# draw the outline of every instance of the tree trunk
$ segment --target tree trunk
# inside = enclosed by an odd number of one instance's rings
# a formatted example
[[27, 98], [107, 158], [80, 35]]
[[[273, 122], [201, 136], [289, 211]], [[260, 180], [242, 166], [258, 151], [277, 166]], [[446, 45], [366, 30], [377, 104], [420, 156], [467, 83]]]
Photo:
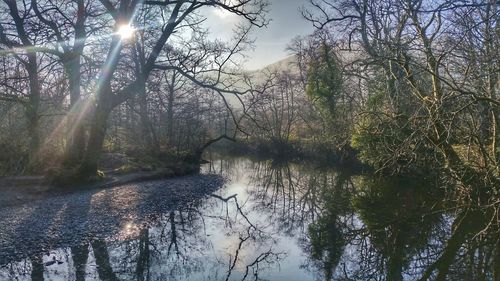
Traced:
[[102, 150], [107, 128], [107, 120], [113, 108], [119, 104], [119, 102], [115, 101], [116, 96], [113, 95], [111, 83], [112, 76], [117, 66], [117, 62], [118, 56], [112, 52], [119, 52], [122, 46], [118, 39], [114, 38], [111, 44], [110, 52], [105, 64], [109, 67], [102, 71], [101, 76], [99, 79], [99, 87], [96, 93], [96, 104], [94, 109], [94, 113], [91, 120], [89, 136], [85, 153], [81, 164], [78, 171], [78, 176], [84, 179], [94, 176], [96, 176], [98, 163]]
[[174, 108], [175, 92], [176, 74], [174, 71], [168, 85], [168, 91], [167, 110], [166, 108], [167, 114], [167, 135], [168, 145], [173, 146], [175, 140], [174, 137], [174, 115], [173, 108]]
[[140, 82], [138, 96], [139, 94], [139, 113], [140, 117], [141, 125], [142, 136], [144, 137], [144, 145], [147, 150], [153, 155], [158, 149], [158, 143], [153, 132], [154, 128], [152, 127], [148, 112], [147, 103], [147, 99], [145, 85], [144, 81]]
[[493, 264], [493, 268], [494, 268], [493, 272], [494, 280], [496, 281], [500, 281], [500, 238], [497, 238], [497, 240], [494, 251]]
[[37, 159], [37, 155], [39, 150], [40, 144], [39, 120], [38, 110], [32, 107], [34, 106], [30, 104], [26, 110], [26, 114], [28, 121], [28, 130], [30, 135], [29, 148], [29, 153], [28, 151], [29, 159], [29, 168], [31, 168], [35, 163]]
[[28, 54], [28, 59], [27, 70], [29, 77], [29, 103], [26, 107], [26, 114], [28, 121], [28, 130], [30, 134], [29, 155], [29, 161], [28, 168], [32, 169], [35, 165], [40, 144], [39, 119], [40, 93], [40, 85], [38, 77], [37, 64], [37, 58], [36, 54]]
[[98, 103], [95, 109], [94, 115], [92, 119], [89, 137], [86, 151], [81, 165], [79, 169], [79, 175], [84, 178], [95, 176], [97, 173], [97, 169], [98, 163], [102, 150], [102, 148], [106, 134], [107, 126], [107, 120], [111, 112], [112, 108], [108, 103], [104, 102], [104, 97]]
[[81, 97], [80, 87], [81, 83], [81, 78], [80, 73], [81, 69], [80, 60], [80, 56], [75, 56], [65, 61], [65, 70], [69, 82], [70, 100], [70, 110], [68, 116], [68, 127], [69, 133], [67, 137], [67, 141], [68, 145], [67, 149], [67, 153], [65, 161], [67, 166], [73, 166], [81, 161], [84, 155], [85, 143], [85, 131], [82, 123], [83, 109], [80, 103]]
[[405, 255], [404, 250], [405, 244], [404, 246], [404, 241], [402, 241], [400, 230], [393, 229], [394, 233], [390, 235], [389, 240], [391, 244], [390, 252], [390, 256], [388, 257], [387, 274], [387, 280], [402, 281], [403, 279], [404, 255]]

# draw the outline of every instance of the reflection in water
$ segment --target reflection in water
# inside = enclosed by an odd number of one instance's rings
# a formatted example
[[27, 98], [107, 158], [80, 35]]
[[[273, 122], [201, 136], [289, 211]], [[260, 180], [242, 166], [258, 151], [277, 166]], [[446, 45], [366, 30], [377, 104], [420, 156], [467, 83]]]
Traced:
[[[437, 189], [425, 182], [418, 182], [414, 180], [402, 179], [376, 180], [363, 178], [359, 182], [360, 192], [353, 197], [353, 205], [365, 228], [365, 232], [368, 236], [369, 249], [373, 254], [373, 259], [378, 261], [378, 268], [367, 270], [374, 261], [359, 259], [362, 265], [357, 274], [367, 276], [376, 272], [390, 280], [405, 280], [404, 275], [415, 276], [420, 275], [420, 268], [430, 261], [431, 256], [437, 255], [445, 233], [441, 233], [443, 229], [447, 228], [441, 215], [433, 211], [439, 209], [442, 198]], [[432, 244], [437, 242], [437, 250]]]
[[78, 244], [36, 253], [25, 259], [22, 254], [0, 266], [0, 280], [333, 280], [498, 280], [499, 256], [499, 239], [491, 220], [494, 215], [488, 210], [475, 210], [458, 206], [446, 199], [446, 194], [432, 182], [421, 180], [396, 178], [384, 179], [367, 176], [355, 176], [347, 171], [319, 170], [309, 166], [269, 161], [254, 162], [244, 158], [217, 159], [204, 167], [205, 173], [217, 173], [229, 179], [225, 186], [199, 200], [194, 200], [173, 208], [153, 209], [120, 225], [118, 231], [112, 231], [109, 236], [77, 237]]

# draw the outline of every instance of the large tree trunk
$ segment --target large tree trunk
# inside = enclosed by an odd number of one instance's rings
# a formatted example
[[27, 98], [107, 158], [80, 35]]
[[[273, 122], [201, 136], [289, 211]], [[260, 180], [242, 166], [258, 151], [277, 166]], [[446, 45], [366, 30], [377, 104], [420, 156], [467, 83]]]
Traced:
[[497, 238], [497, 242], [496, 243], [494, 251], [493, 249], [494, 254], [493, 261], [493, 268], [494, 268], [493, 272], [493, 276], [495, 281], [500, 281], [500, 238]]
[[[39, 149], [40, 142], [39, 127], [39, 117], [40, 95], [41, 91], [38, 74], [38, 64], [36, 52], [26, 52], [27, 60], [19, 60], [25, 67], [28, 74], [29, 86], [29, 92], [28, 101], [25, 105], [25, 112], [28, 122], [28, 129], [30, 137], [28, 166], [28, 169], [32, 169], [36, 166], [35, 163]], [[25, 28], [25, 19], [21, 17], [17, 6], [18, 2], [16, 1], [4, 1], [8, 8], [8, 11], [11, 16], [19, 38], [25, 47], [30, 47], [34, 45], [31, 41]], [[9, 47], [18, 47], [13, 43], [7, 39], [3, 29], [2, 30], [2, 43]]]
[[82, 120], [83, 109], [80, 103], [81, 96], [80, 89], [81, 81], [80, 70], [81, 72], [80, 56], [79, 55], [70, 59], [66, 62], [65, 67], [69, 83], [70, 97], [70, 109], [68, 119], [68, 125], [69, 132], [67, 141], [68, 143], [67, 155], [65, 160], [67, 165], [72, 166], [80, 162], [83, 158], [85, 146], [85, 132]]
[[90, 132], [86, 151], [81, 165], [79, 171], [79, 175], [84, 178], [95, 176], [97, 173], [98, 162], [101, 155], [103, 145], [106, 134], [107, 126], [107, 120], [111, 112], [112, 108], [108, 102], [104, 102], [106, 101], [103, 97], [97, 104], [94, 113], [91, 124]]
[[103, 70], [99, 79], [99, 87], [96, 93], [96, 104], [94, 109], [94, 113], [91, 120], [89, 136], [85, 153], [81, 164], [78, 170], [78, 176], [84, 179], [97, 175], [97, 168], [107, 130], [107, 120], [113, 108], [120, 104], [112, 99], [117, 98], [113, 94], [111, 84], [112, 76], [117, 66], [118, 57], [115, 52], [119, 52], [122, 46], [120, 42], [117, 38], [114, 38], [107, 58], [105, 64], [107, 67]]
[[404, 250], [405, 245], [402, 239], [400, 230], [392, 230], [396, 232], [390, 235], [389, 240], [391, 244], [390, 252], [390, 256], [388, 257], [387, 266], [387, 280], [402, 281], [403, 279], [404, 255], [405, 255]]

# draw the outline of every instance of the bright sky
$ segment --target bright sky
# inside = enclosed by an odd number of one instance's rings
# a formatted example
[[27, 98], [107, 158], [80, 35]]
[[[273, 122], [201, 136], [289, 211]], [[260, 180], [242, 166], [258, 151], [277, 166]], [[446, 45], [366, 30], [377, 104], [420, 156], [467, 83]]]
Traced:
[[[300, 8], [308, 3], [308, 0], [269, 0], [270, 4], [268, 18], [272, 20], [267, 27], [254, 30], [253, 36], [255, 39], [255, 50], [247, 53], [248, 59], [245, 65], [248, 70], [256, 70], [290, 56], [290, 53], [285, 50], [287, 46], [293, 38], [299, 35], [306, 35], [312, 33], [313, 29], [312, 24], [306, 21], [302, 16], [300, 12]], [[231, 32], [234, 27], [241, 19], [237, 16], [226, 12], [222, 10], [211, 10], [207, 19], [207, 23], [213, 36], [223, 39], [231, 38]]]

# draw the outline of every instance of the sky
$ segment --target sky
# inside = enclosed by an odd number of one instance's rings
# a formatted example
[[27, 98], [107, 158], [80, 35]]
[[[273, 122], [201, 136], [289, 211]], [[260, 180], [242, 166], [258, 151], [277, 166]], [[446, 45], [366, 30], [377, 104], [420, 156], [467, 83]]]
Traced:
[[[246, 53], [248, 57], [244, 65], [247, 70], [257, 70], [278, 61], [288, 57], [291, 55], [286, 49], [291, 40], [299, 35], [306, 35], [313, 32], [312, 24], [304, 19], [300, 12], [300, 8], [308, 3], [308, 0], [269, 0], [270, 4], [268, 16], [271, 21], [267, 27], [260, 28], [256, 28], [253, 32], [252, 36], [255, 40], [255, 49]], [[241, 19], [237, 16], [218, 9], [212, 9], [207, 16], [207, 24], [213, 36], [217, 38], [224, 39], [230, 38], [234, 27]]]

